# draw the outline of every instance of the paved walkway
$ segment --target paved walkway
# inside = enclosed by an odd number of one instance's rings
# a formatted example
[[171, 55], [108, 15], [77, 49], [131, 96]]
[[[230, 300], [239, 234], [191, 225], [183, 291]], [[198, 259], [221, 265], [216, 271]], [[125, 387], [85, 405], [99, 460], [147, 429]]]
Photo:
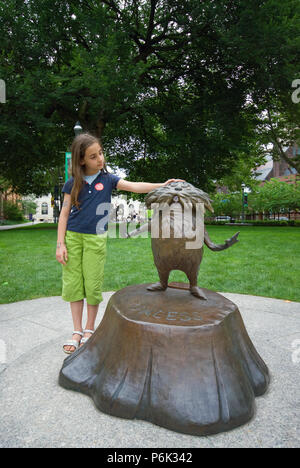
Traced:
[[9, 225], [0, 225], [0, 230], [6, 230], [18, 228], [18, 227], [31, 226], [34, 224], [38, 224], [38, 222], [37, 222], [33, 221], [35, 222], [21, 223], [23, 224]]
[[[227, 293], [223, 294], [238, 305], [252, 341], [269, 368], [272, 378], [268, 392], [256, 400], [256, 415], [249, 423], [231, 431], [207, 437], [191, 436], [177, 433], [140, 420], [127, 420], [103, 414], [97, 410], [91, 398], [85, 395], [63, 389], [57, 383], [59, 371], [66, 356], [62, 351], [62, 343], [69, 338], [72, 323], [68, 305], [59, 296], [0, 305], [0, 412], [1, 416], [0, 437], [0, 447], [70, 447], [149, 448], [244, 447], [300, 447], [300, 389], [300, 303], [243, 295]], [[114, 292], [105, 292], [98, 319], [98, 324], [102, 317], [108, 300]]]

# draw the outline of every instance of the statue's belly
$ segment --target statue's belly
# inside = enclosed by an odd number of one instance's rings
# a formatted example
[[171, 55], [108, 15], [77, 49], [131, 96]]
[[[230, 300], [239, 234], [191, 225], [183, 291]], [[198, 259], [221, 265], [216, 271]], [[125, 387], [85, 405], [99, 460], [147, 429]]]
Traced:
[[174, 203], [169, 207], [156, 211], [153, 216], [151, 223], [151, 240], [158, 239], [162, 242], [159, 248], [161, 255], [170, 257], [172, 250], [178, 251], [179, 249], [183, 256], [183, 251], [193, 251], [201, 249], [203, 247], [204, 239], [204, 210], [200, 208], [195, 214], [192, 210], [185, 206], [184, 208], [178, 203]]
[[171, 270], [176, 269], [185, 271], [189, 269], [197, 268], [201, 262], [203, 251], [203, 247], [196, 249], [186, 249], [185, 246], [187, 239], [176, 239], [152, 238], [152, 249], [154, 261], [157, 267], [163, 267]]

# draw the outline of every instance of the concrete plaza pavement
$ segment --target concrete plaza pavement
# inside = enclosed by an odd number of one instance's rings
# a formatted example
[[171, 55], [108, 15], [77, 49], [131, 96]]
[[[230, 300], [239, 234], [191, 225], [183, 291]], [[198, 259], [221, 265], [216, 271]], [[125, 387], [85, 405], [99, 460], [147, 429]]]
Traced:
[[39, 224], [38, 222], [34, 221], [33, 222], [29, 222], [20, 224], [10, 225], [0, 225], [0, 231], [13, 229], [21, 227], [31, 226], [35, 224]]
[[[233, 430], [208, 437], [192, 436], [174, 432], [141, 420], [127, 420], [104, 414], [97, 410], [91, 398], [83, 394], [66, 390], [58, 385], [58, 375], [63, 362], [67, 355], [62, 352], [62, 343], [70, 337], [72, 322], [68, 304], [59, 297], [50, 297], [0, 305], [0, 447], [53, 447], [158, 448], [201, 448], [230, 447], [234, 448], [277, 447], [300, 447], [300, 303], [261, 297], [227, 293], [221, 293], [237, 304], [252, 342], [270, 370], [271, 382], [267, 393], [256, 399], [256, 414], [250, 422]], [[101, 321], [107, 303], [113, 292], [105, 292], [97, 320], [97, 326]]]

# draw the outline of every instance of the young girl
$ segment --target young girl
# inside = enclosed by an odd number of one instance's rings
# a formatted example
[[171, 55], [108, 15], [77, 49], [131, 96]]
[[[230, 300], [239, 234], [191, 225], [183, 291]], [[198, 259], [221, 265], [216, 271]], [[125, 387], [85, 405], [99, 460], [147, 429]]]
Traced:
[[[64, 194], [64, 200], [59, 219], [56, 258], [62, 265], [62, 296], [63, 300], [70, 302], [74, 328], [72, 339], [63, 345], [63, 350], [69, 354], [73, 352], [91, 336], [93, 332], [100, 302], [102, 301], [102, 288], [107, 238], [107, 224], [100, 222], [108, 213], [98, 214], [97, 207], [102, 203], [111, 203], [111, 190], [116, 189], [139, 193], [145, 193], [174, 181], [183, 179], [170, 179], [163, 183], [130, 182], [108, 172], [100, 141], [95, 137], [87, 133], [82, 133], [75, 138], [72, 145], [72, 176], [65, 184], [62, 190]], [[82, 326], [84, 297], [87, 302], [87, 321], [84, 330]]]

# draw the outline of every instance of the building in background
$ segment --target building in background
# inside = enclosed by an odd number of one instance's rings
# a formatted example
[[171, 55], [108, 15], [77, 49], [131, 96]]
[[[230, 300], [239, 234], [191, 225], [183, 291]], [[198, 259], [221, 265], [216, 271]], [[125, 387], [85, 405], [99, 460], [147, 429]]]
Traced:
[[22, 197], [19, 195], [11, 191], [11, 189], [9, 188], [2, 191], [0, 186], [0, 220], [3, 219], [4, 219], [4, 204], [5, 202], [9, 202], [13, 203], [18, 204], [21, 202]]
[[[110, 221], [115, 222], [119, 222], [136, 220], [139, 221], [145, 219], [146, 215], [144, 212], [144, 204], [137, 200], [133, 200], [132, 198], [128, 199], [126, 195], [118, 195], [116, 196], [112, 196], [111, 204]], [[33, 216], [35, 222], [54, 223], [54, 209], [52, 197], [50, 193], [49, 195], [33, 199], [37, 206], [36, 212]]]
[[[265, 164], [259, 167], [255, 170], [256, 174], [257, 174], [255, 178], [263, 184], [273, 178], [289, 183], [293, 183], [300, 182], [300, 175], [295, 168], [289, 165], [287, 161], [281, 158], [280, 160], [273, 161], [271, 155], [269, 155]], [[299, 155], [300, 160], [300, 147], [296, 144], [295, 144], [288, 147], [284, 147], [284, 151], [287, 156], [291, 158]]]
[[36, 222], [44, 222], [53, 223], [54, 221], [54, 212], [52, 198], [51, 194], [48, 194], [48, 195], [37, 198], [34, 200], [37, 205], [36, 212], [33, 217]]

